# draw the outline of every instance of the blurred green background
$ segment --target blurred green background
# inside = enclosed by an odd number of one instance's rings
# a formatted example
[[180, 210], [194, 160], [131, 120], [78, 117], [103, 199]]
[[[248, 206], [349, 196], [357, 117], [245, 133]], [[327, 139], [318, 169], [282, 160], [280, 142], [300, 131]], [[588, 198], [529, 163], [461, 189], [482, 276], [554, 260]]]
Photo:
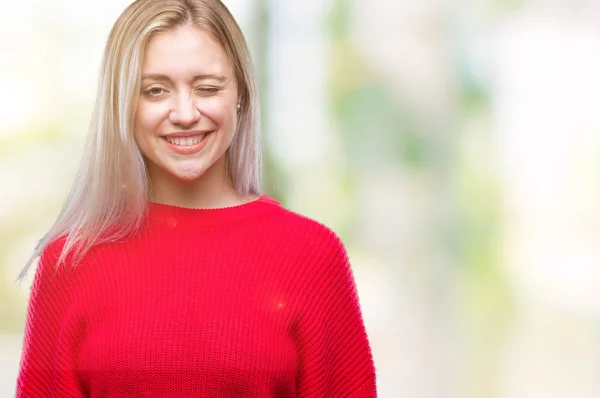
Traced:
[[[376, 364], [380, 397], [590, 398], [600, 396], [600, 185], [600, 23], [599, 1], [471, 0], [231, 0], [225, 1], [247, 35], [260, 79], [266, 156], [265, 190], [289, 208], [321, 221], [335, 230], [346, 244], [353, 266]], [[14, 396], [31, 275], [22, 286], [13, 282], [39, 239], [56, 219], [80, 161], [92, 107], [103, 44], [114, 21], [129, 0], [64, 0], [60, 2], [34, 1], [14, 3], [0, 28], [0, 392], [0, 396]]]

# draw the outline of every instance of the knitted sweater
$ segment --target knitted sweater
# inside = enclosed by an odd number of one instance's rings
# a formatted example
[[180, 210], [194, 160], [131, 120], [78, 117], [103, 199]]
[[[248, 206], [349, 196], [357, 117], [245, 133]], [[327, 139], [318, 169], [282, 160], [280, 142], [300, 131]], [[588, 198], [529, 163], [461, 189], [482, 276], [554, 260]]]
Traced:
[[20, 371], [17, 382], [17, 397], [376, 397], [375, 370], [352, 274], [344, 247], [333, 232], [316, 222], [286, 210], [274, 199], [264, 196], [254, 202], [224, 209], [188, 209], [151, 203], [146, 223], [135, 236], [118, 242], [100, 244], [90, 250], [76, 268], [55, 266], [64, 242], [56, 241], [43, 251], [34, 280], [29, 305]]

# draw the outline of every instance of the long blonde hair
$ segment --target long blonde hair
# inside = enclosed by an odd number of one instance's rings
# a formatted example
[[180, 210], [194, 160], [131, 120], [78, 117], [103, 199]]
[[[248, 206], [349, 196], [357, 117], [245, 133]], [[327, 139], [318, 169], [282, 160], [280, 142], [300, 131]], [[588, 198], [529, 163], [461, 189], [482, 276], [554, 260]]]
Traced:
[[98, 91], [82, 162], [73, 187], [56, 222], [41, 240], [19, 276], [22, 281], [33, 262], [49, 244], [61, 238], [66, 239], [57, 266], [73, 251], [71, 264], [75, 264], [94, 245], [123, 238], [136, 231], [143, 222], [149, 199], [149, 182], [143, 157], [134, 140], [133, 123], [140, 89], [141, 69], [146, 45], [154, 33], [189, 24], [211, 34], [221, 43], [231, 62], [238, 85], [238, 93], [242, 107], [239, 114], [238, 130], [226, 155], [228, 174], [236, 191], [245, 195], [260, 195], [261, 154], [258, 93], [251, 60], [243, 34], [230, 12], [219, 0], [137, 0], [122, 13], [113, 26], [106, 44], [100, 75]]

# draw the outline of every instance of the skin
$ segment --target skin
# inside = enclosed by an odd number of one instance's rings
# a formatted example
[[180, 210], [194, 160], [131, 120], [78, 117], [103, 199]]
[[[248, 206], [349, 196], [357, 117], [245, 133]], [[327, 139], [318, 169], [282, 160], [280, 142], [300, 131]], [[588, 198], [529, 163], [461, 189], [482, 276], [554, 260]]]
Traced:
[[[145, 157], [152, 188], [152, 201], [181, 207], [200, 208], [226, 207], [240, 204], [256, 199], [241, 196], [234, 190], [226, 173], [226, 152], [233, 139], [238, 119], [238, 89], [231, 64], [222, 46], [210, 34], [187, 25], [155, 34], [148, 43], [142, 68], [142, 83], [135, 119], [135, 141]], [[167, 141], [166, 137], [199, 136], [206, 134], [200, 150], [179, 147]], [[182, 153], [191, 150], [195, 153]]]

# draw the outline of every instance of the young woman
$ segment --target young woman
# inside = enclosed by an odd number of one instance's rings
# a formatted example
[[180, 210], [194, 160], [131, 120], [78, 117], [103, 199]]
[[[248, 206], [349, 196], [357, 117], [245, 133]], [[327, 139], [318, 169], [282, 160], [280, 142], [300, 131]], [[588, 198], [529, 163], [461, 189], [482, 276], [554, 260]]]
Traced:
[[374, 365], [346, 252], [338, 237], [323, 225], [284, 209], [277, 201], [260, 193], [259, 102], [249, 54], [240, 29], [224, 5], [219, 0], [138, 0], [128, 7], [115, 23], [106, 45], [97, 100], [84, 160], [73, 188], [57, 221], [41, 242], [33, 258], [41, 254], [30, 299], [17, 393], [21, 397], [376, 397]]

